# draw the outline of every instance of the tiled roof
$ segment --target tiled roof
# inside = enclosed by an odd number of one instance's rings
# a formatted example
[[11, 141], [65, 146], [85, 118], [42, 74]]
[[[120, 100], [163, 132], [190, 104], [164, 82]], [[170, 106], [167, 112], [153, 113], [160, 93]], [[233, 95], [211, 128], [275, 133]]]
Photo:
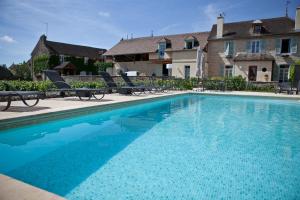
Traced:
[[[278, 17], [280, 18], [261, 19], [262, 25], [262, 32], [261, 34], [257, 34], [253, 33], [253, 24], [254, 20], [230, 23], [224, 23], [223, 31], [223, 37], [222, 39], [245, 38], [256, 36], [266, 35], [283, 34], [294, 32], [294, 29], [295, 21], [287, 17]], [[208, 40], [212, 40], [216, 39], [217, 26], [215, 23], [212, 27]]]
[[239, 54], [234, 57], [234, 61], [273, 61], [274, 59], [274, 57], [272, 55], [263, 53], [252, 54], [246, 53], [241, 53]]
[[145, 37], [126, 40], [122, 40], [103, 55], [107, 56], [114, 55], [119, 55], [138, 54], [156, 52], [158, 46], [158, 42], [164, 39], [164, 38], [170, 40], [171, 44], [171, 48], [169, 48], [166, 50], [175, 51], [183, 50], [185, 46], [185, 38], [189, 37], [190, 36], [194, 36], [198, 41], [200, 45], [200, 47], [204, 48], [206, 44], [208, 35], [209, 35], [209, 32], [198, 32], [194, 33], [190, 33], [173, 35], [169, 35], [150, 37]]
[[58, 42], [50, 41], [46, 40], [45, 42], [46, 46], [56, 53], [59, 54], [74, 56], [84, 57], [88, 57], [94, 59], [101, 58], [101, 55], [107, 50], [103, 49], [85, 46], [70, 44]]

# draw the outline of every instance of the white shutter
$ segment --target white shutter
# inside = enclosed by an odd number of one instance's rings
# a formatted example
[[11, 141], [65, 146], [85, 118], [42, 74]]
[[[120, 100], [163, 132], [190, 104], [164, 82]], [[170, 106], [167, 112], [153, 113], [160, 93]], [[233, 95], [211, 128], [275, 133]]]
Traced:
[[294, 54], [297, 53], [297, 44], [298, 42], [296, 38], [291, 38], [291, 41], [290, 52]]

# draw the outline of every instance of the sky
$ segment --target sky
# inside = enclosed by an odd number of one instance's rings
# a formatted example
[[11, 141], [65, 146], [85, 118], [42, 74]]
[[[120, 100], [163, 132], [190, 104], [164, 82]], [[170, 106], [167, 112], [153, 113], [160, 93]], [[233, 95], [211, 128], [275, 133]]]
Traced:
[[[0, 0], [0, 64], [5, 64], [9, 66], [13, 63], [19, 63], [30, 58], [30, 54], [35, 45], [42, 34], [47, 34], [47, 40], [76, 44], [109, 49], [123, 38], [139, 37], [150, 36], [152, 31], [154, 35], [176, 34], [180, 33], [209, 31], [216, 20], [217, 15], [221, 13], [225, 13], [225, 23], [246, 20], [269, 18], [285, 16], [285, 4], [286, 0], [86, 0], [82, 1], [76, 0]], [[300, 0], [290, 0], [288, 16], [294, 19], [296, 7], [300, 5]]]

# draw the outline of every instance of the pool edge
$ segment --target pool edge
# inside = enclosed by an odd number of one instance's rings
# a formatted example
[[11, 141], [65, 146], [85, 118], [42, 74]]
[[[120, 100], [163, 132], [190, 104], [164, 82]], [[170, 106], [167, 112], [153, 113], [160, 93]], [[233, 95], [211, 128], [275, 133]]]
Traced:
[[129, 100], [121, 102], [113, 102], [109, 104], [98, 105], [94, 105], [80, 108], [76, 108], [50, 112], [46, 113], [32, 114], [34, 115], [26, 116], [16, 117], [5, 119], [0, 120], [0, 131], [1, 131], [13, 128], [17, 128], [23, 126], [36, 124], [54, 120], [68, 118], [82, 115], [95, 113], [98, 112], [102, 112], [110, 110], [144, 103], [149, 102], [165, 99], [172, 98], [178, 96], [182, 96], [192, 94], [189, 92], [184, 93], [176, 94], [170, 94], [163, 96], [157, 96], [148, 98], [140, 99]]

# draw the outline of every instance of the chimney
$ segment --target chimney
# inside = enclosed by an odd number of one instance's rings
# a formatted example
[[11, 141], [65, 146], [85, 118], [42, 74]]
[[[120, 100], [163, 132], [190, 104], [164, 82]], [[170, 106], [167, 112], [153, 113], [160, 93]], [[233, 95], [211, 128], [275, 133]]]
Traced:
[[46, 35], [43, 34], [40, 38], [40, 41], [45, 42], [47, 38]]
[[221, 15], [217, 17], [217, 38], [222, 38], [223, 36], [223, 30], [224, 22], [224, 18], [222, 14], [219, 14]]
[[297, 7], [296, 9], [295, 24], [295, 29], [296, 31], [300, 31], [300, 7]]

